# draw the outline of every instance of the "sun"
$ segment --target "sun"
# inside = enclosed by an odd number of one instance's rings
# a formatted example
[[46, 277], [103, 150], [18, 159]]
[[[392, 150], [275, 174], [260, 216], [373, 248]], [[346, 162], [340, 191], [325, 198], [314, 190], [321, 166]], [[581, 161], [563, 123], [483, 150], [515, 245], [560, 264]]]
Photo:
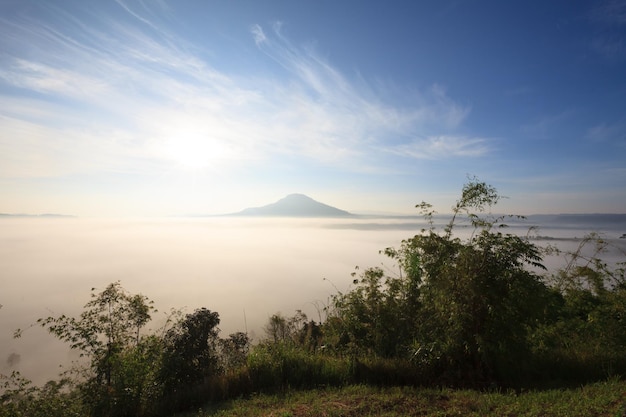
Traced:
[[179, 132], [179, 133], [166, 139], [162, 149], [163, 156], [175, 163], [181, 169], [192, 171], [197, 171], [207, 169], [228, 158], [231, 152], [227, 146], [209, 135], [196, 132]]

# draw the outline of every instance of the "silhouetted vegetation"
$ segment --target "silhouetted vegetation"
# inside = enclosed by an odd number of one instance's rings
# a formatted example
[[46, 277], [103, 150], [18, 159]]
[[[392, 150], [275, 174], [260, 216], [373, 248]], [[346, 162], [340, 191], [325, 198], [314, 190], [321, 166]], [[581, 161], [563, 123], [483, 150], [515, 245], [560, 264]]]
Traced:
[[[92, 298], [78, 318], [64, 316], [43, 318], [37, 323], [85, 357], [84, 367], [42, 387], [35, 387], [17, 373], [4, 377], [0, 416], [158, 416], [195, 408], [207, 402], [245, 397], [253, 393], [362, 384], [382, 386], [428, 386], [491, 389], [521, 389], [584, 383], [623, 376], [626, 372], [626, 293], [625, 262], [609, 265], [601, 259], [608, 242], [597, 235], [589, 235], [575, 252], [567, 254], [569, 261], [561, 270], [547, 272], [542, 263], [544, 254], [557, 249], [537, 247], [530, 238], [505, 233], [504, 218], [491, 216], [490, 210], [500, 198], [495, 188], [473, 178], [463, 187], [461, 196], [454, 206], [451, 220], [441, 231], [435, 228], [430, 204], [417, 205], [430, 227], [384, 252], [397, 267], [397, 274], [378, 267], [354, 272], [353, 286], [345, 292], [338, 291], [330, 300], [322, 323], [311, 320], [300, 310], [291, 317], [273, 314], [265, 327], [266, 336], [252, 347], [247, 334], [239, 332], [220, 339], [218, 313], [202, 308], [186, 315], [175, 314], [163, 329], [153, 332], [144, 331], [154, 309], [146, 296], [128, 294], [117, 281], [99, 293], [92, 292]], [[460, 223], [474, 230], [464, 239], [454, 233]], [[595, 245], [591, 256], [584, 255], [588, 245]]]

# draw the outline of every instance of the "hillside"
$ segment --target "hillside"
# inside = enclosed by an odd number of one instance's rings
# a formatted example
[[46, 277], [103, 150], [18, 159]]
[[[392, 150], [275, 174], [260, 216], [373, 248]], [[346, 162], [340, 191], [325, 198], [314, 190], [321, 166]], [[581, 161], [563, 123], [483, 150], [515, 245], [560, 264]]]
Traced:
[[240, 212], [233, 214], [241, 216], [271, 216], [294, 217], [350, 217], [354, 216], [352, 213], [324, 204], [302, 194], [291, 194], [274, 203], [259, 207], [246, 208]]

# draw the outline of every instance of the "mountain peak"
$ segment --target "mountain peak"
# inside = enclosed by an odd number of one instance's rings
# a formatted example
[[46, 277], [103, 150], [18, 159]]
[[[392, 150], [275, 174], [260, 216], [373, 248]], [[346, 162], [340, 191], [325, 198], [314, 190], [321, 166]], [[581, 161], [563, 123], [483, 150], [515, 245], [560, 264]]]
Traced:
[[292, 193], [283, 198], [283, 199], [294, 198], [299, 198], [311, 200], [316, 201], [311, 198], [305, 195], [306, 194], [296, 193]]
[[343, 217], [354, 216], [351, 213], [319, 202], [303, 194], [297, 193], [292, 193], [274, 203], [265, 206], [248, 208], [236, 214], [238, 215], [251, 216], [273, 216], [296, 217]]

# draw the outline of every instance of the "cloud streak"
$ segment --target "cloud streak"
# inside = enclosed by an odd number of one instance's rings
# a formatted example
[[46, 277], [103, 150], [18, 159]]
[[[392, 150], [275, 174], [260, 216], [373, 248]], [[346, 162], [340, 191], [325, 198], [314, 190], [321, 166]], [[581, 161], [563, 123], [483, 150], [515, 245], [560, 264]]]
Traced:
[[419, 159], [428, 159], [433, 160], [445, 158], [472, 157], [478, 157], [489, 153], [491, 150], [485, 139], [466, 137], [444, 136], [435, 136], [422, 139], [415, 139], [410, 143], [401, 145], [394, 148], [386, 149], [387, 151], [403, 156]]
[[[379, 152], [411, 158], [479, 157], [490, 151], [487, 139], [457, 134], [471, 110], [457, 103], [439, 86], [407, 98], [410, 104], [401, 107], [385, 101], [386, 91], [375, 90], [361, 78], [346, 76], [308, 47], [293, 46], [277, 23], [269, 32], [257, 24], [250, 28], [250, 40], [269, 60], [282, 69], [282, 75], [247, 74], [232, 76], [215, 68], [199, 47], [169, 32], [165, 23], [145, 16], [122, 1], [116, 1], [131, 19], [125, 20], [101, 17], [94, 23], [56, 9], [56, 23], [46, 23], [30, 18], [2, 19], [1, 29], [0, 108], [8, 110], [7, 117], [0, 118], [1, 175], [8, 177], [48, 176], [112, 171], [152, 173], [161, 171], [172, 162], [167, 150], [174, 141], [193, 143], [180, 135], [195, 135], [220, 145], [198, 147], [212, 163], [231, 168], [252, 161], [259, 163], [286, 155], [356, 171]], [[216, 148], [222, 149], [218, 158], [209, 154]], [[155, 14], [163, 10], [163, 6], [149, 12]]]
[[597, 33], [590, 42], [590, 47], [600, 55], [609, 60], [614, 61], [623, 61], [626, 57], [626, 38], [624, 34], [623, 28], [626, 24], [626, 0], [604, 0], [597, 4], [590, 14], [591, 21], [596, 25]]

